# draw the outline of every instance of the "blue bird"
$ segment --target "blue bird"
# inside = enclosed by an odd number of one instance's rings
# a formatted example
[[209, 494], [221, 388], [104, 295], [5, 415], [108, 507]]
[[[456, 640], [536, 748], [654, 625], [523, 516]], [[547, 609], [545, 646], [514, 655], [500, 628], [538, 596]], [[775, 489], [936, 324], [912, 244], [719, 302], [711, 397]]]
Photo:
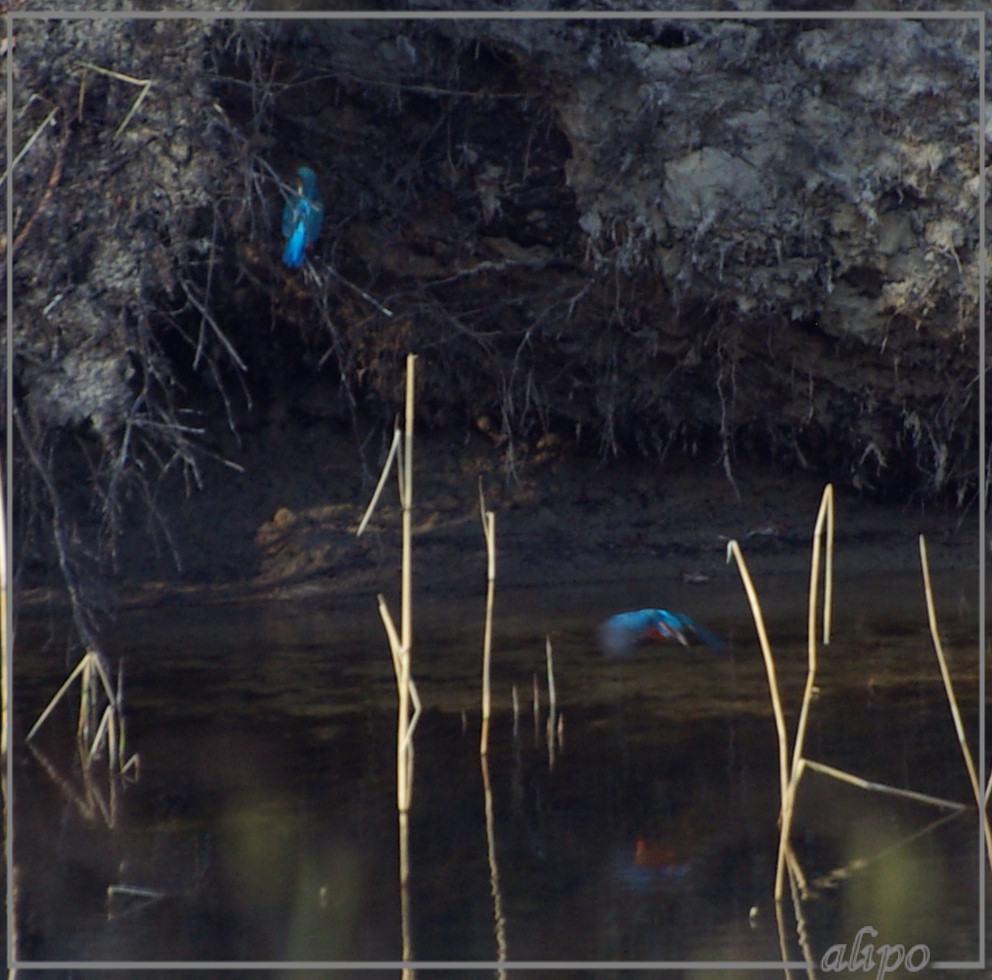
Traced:
[[310, 168], [302, 165], [298, 170], [297, 190], [287, 202], [284, 208], [282, 222], [282, 232], [287, 241], [282, 258], [285, 265], [292, 269], [302, 267], [306, 250], [318, 237], [323, 219], [323, 205], [316, 184], [316, 173]]
[[660, 642], [677, 642], [688, 647], [691, 637], [717, 651], [722, 650], [726, 645], [724, 641], [683, 614], [670, 612], [663, 609], [645, 609], [638, 611], [622, 613], [612, 616], [601, 625], [599, 635], [601, 648], [609, 657], [624, 657], [629, 655], [639, 641], [650, 639]]

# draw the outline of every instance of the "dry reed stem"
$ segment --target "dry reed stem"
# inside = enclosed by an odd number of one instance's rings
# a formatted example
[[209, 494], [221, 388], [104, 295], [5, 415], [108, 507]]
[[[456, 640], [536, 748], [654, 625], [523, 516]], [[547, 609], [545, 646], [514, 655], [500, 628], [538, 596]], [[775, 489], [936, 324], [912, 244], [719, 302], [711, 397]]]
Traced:
[[87, 763], [92, 762], [97, 754], [104, 738], [108, 738], [108, 747], [111, 743], [109, 735], [112, 724], [111, 719], [111, 708], [108, 706], [103, 712], [95, 734], [92, 740], [87, 756]]
[[548, 683], [549, 705], [549, 712], [546, 724], [546, 737], [549, 762], [549, 768], [553, 770], [556, 754], [557, 721], [558, 722], [553, 656], [551, 643], [549, 635], [546, 639], [546, 662]]
[[361, 536], [367, 525], [377, 504], [388, 477], [389, 472], [401, 444], [401, 430], [397, 427], [394, 431], [393, 440], [379, 479], [370, 502], [356, 532], [356, 537]]
[[957, 818], [966, 807], [948, 812], [928, 824], [867, 858], [855, 858], [847, 864], [817, 877], [810, 885], [811, 892], [821, 892], [826, 889], [834, 888], [854, 874], [860, 872], [881, 861], [899, 849], [932, 832], [949, 821]]
[[959, 743], [976, 802], [982, 817], [986, 846], [986, 858], [992, 869], [992, 829], [971, 752], [967, 742], [953, 686], [939, 633], [928, 560], [925, 536], [921, 534], [919, 538], [919, 545], [929, 626], [946, 694], [952, 715]]
[[787, 932], [784, 916], [784, 907], [782, 902], [776, 902], [775, 907], [776, 923], [780, 949], [783, 965], [783, 970], [786, 980], [792, 980], [793, 974], [790, 968], [784, 965], [790, 961], [786, 939]]
[[[789, 873], [790, 893], [792, 898], [796, 922], [796, 928], [797, 936], [806, 966], [807, 976], [812, 980], [816, 980], [817, 975], [814, 968], [815, 961], [809, 935], [809, 928], [803, 913], [802, 898], [806, 884], [798, 861], [790, 846], [787, 850], [787, 866]], [[783, 903], [777, 903], [778, 909]]]
[[415, 392], [415, 371], [416, 355], [408, 354], [406, 361], [405, 420], [402, 488], [403, 496], [403, 535], [401, 611], [401, 635], [408, 657], [411, 651], [412, 631], [412, 529]]
[[496, 561], [495, 542], [495, 513], [486, 509], [481, 477], [479, 478], [480, 512], [487, 551], [487, 595], [483, 647], [482, 693], [482, 718], [480, 740], [480, 754], [484, 756], [487, 752], [491, 710], [491, 653]]
[[410, 872], [409, 849], [409, 817], [407, 811], [399, 811], [398, 816], [399, 860], [399, 875], [401, 911], [402, 958], [406, 962], [413, 960], [413, 952], [410, 921], [410, 907], [409, 888]]
[[[401, 667], [402, 649], [399, 636], [384, 597], [380, 594], [378, 598], [380, 614], [386, 630], [391, 652], [398, 691], [401, 680]], [[408, 751], [412, 752], [412, 736], [422, 711], [422, 705], [413, 677], [408, 678], [409, 697], [414, 709], [408, 725], [406, 738], [402, 744]]]
[[98, 701], [95, 688], [94, 674], [99, 678], [105, 697], [115, 713], [120, 709], [115, 699], [115, 693], [100, 654], [95, 651], [90, 651], [83, 658], [84, 666], [81, 688], [81, 704], [78, 728], [78, 732], [87, 742], [90, 738], [90, 727], [91, 713], [95, 713]]
[[[90, 796], [84, 796], [75, 789], [70, 780], [61, 775], [54, 763], [50, 760], [46, 754], [34, 745], [27, 745], [29, 751], [55, 785], [62, 793], [65, 799], [76, 807], [79, 813], [86, 819], [91, 819], [95, 817]], [[83, 780], [87, 779], [85, 767], [83, 767]]]
[[30, 741], [64, 695], [73, 682], [86, 668], [89, 654], [85, 654], [77, 664], [68, 677], [55, 694], [27, 734], [25, 741]]
[[552, 716], [556, 714], [556, 693], [552, 647], [550, 637], [546, 635], [546, 657], [548, 684], [549, 700], [549, 711]]
[[894, 796], [953, 810], [958, 813], [968, 807], [964, 804], [914, 791], [904, 789], [868, 780], [830, 766], [807, 759], [802, 760], [805, 767], [823, 774], [866, 790]]
[[[119, 670], [116, 692], [112, 687], [100, 654], [89, 650], [81, 659], [38, 718], [26, 736], [26, 741], [30, 741], [57, 705], [77, 677], [81, 677], [80, 712], [77, 727], [77, 737], [89, 746], [83, 761], [85, 769], [97, 756], [105, 742], [107, 746], [109, 767], [112, 773], [123, 775], [132, 768], [138, 769], [140, 761], [136, 753], [125, 761], [125, 724], [122, 712], [122, 678]], [[100, 687], [107, 701], [94, 733], [90, 736], [89, 717], [98, 702], [97, 694]]]
[[397, 784], [398, 788], [398, 806], [402, 813], [408, 811], [412, 792], [412, 775], [404, 764], [401, 782], [400, 760], [405, 758], [408, 744], [411, 770], [412, 766], [412, 744], [409, 740], [411, 651], [412, 637], [412, 492], [414, 409], [415, 383], [415, 355], [409, 354], [406, 360], [405, 424], [402, 493], [401, 615], [399, 660], [400, 668], [397, 742], [398, 760]]
[[[829, 645], [832, 627], [832, 601], [834, 534], [834, 496], [832, 484], [826, 484], [821, 502], [821, 514], [826, 508], [826, 531], [827, 539], [824, 590], [823, 621], [823, 645]], [[816, 543], [813, 547], [818, 548], [819, 538], [821, 531], [821, 517], [819, 513], [814, 534]]]
[[80, 690], [80, 703], [77, 726], [77, 738], [89, 741], [91, 713], [95, 710], [95, 693], [92, 689], [93, 679], [93, 671], [87, 656], [81, 677]]
[[106, 891], [107, 921], [128, 917], [135, 914], [139, 914], [156, 903], [166, 898], [166, 892], [149, 888], [120, 884], [122, 885], [108, 885]]
[[[496, 853], [493, 802], [493, 797], [487, 759], [484, 754], [480, 760], [483, 778], [488, 861], [489, 865], [490, 889], [493, 901], [494, 929], [497, 947], [497, 962], [505, 962], [507, 958], [506, 925], [500, 881], [499, 869]], [[497, 976], [505, 977], [506, 971], [501, 969], [497, 971]]]
[[[732, 539], [727, 546], [727, 561], [735, 559], [748, 598], [760, 644], [768, 678], [770, 694], [778, 739], [781, 805], [784, 809], [789, 784], [788, 769], [788, 740], [777, 680], [777, 675], [773, 656], [767, 635], [759, 599], [738, 542]], [[776, 887], [776, 900], [781, 897], [780, 887]]]
[[[421, 712], [421, 704], [411, 676], [412, 620], [412, 506], [413, 441], [415, 394], [415, 369], [416, 355], [408, 354], [406, 361], [405, 424], [399, 472], [402, 515], [401, 606], [400, 631], [398, 635], [384, 598], [378, 597], [380, 615], [386, 628], [398, 689], [397, 756], [397, 807], [401, 814], [408, 811], [412, 795], [413, 748], [412, 735]], [[392, 463], [401, 446], [398, 428], [371, 502], [357, 532], [363, 531], [380, 495]], [[411, 718], [411, 700], [414, 708]]]
[[802, 896], [805, 897], [809, 891], [809, 885], [798, 858], [790, 842], [787, 843], [786, 854], [787, 867], [790, 873], [794, 877]]
[[538, 744], [538, 740], [540, 712], [540, 708], [539, 685], [536, 671], [532, 674], [533, 698], [533, 713], [534, 729], [535, 745]]
[[803, 751], [811, 701], [814, 693], [817, 668], [816, 621], [821, 567], [822, 544], [825, 524], [827, 533], [826, 561], [824, 591], [823, 625], [824, 645], [829, 643], [832, 608], [832, 564], [834, 524], [833, 489], [830, 483], [824, 489], [813, 533], [808, 608], [808, 670], [793, 752], [788, 789], [784, 802], [780, 830], [780, 840], [776, 871], [776, 897], [778, 897], [784, 868], [799, 782], [803, 771]]
[[94, 770], [88, 766], [85, 756], [85, 747], [77, 744], [77, 749], [79, 760], [79, 771], [84, 792], [80, 792], [72, 785], [72, 780], [61, 775], [57, 768], [46, 755], [33, 744], [29, 744], [28, 748], [34, 758], [41, 766], [52, 781], [62, 793], [67, 802], [75, 806], [80, 815], [87, 821], [95, 821], [99, 815], [103, 820], [109, 829], [116, 825], [119, 777], [112, 771], [108, 774], [109, 802], [104, 797], [97, 785]]
[[123, 895], [147, 898], [152, 899], [164, 898], [166, 893], [162, 891], [137, 886], [123, 885], [109, 885], [106, 890], [108, 897], [115, 895]]

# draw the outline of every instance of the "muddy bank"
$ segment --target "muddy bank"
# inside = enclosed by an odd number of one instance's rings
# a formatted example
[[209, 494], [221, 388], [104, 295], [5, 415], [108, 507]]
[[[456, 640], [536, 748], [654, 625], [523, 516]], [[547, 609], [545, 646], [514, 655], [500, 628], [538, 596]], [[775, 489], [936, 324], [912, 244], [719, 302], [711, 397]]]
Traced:
[[[727, 539], [739, 540], [756, 575], [786, 588], [768, 599], [773, 605], [804, 603], [809, 573], [810, 540], [823, 487], [820, 479], [764, 469], [738, 469], [739, 497], [719, 466], [673, 461], [663, 464], [624, 460], [605, 463], [546, 441], [513, 456], [482, 434], [422, 433], [415, 446], [415, 588], [429, 601], [483, 594], [485, 577], [485, 551], [479, 516], [479, 479], [483, 481], [487, 504], [497, 515], [499, 589], [530, 591], [536, 609], [545, 593], [582, 602], [599, 592], [620, 598], [629, 582], [630, 604], [711, 605], [714, 595], [740, 595], [737, 571], [725, 564]], [[399, 581], [400, 517], [395, 481], [391, 480], [363, 537], [355, 534], [385, 454], [385, 431], [375, 436], [381, 451], [367, 454], [365, 473], [352, 432], [332, 423], [269, 426], [247, 442], [238, 458], [242, 473], [216, 463], [204, 470], [205, 489], [185, 497], [179, 484], [162, 489], [161, 515], [171, 532], [172, 546], [136, 523], [121, 540], [117, 586], [125, 604], [267, 598], [344, 597], [395, 591]], [[836, 498], [837, 573], [842, 576], [918, 574], [918, 533], [927, 533], [934, 568], [959, 574], [978, 569], [977, 519], [950, 508], [881, 504], [841, 489]], [[29, 608], [47, 592], [35, 589]]]

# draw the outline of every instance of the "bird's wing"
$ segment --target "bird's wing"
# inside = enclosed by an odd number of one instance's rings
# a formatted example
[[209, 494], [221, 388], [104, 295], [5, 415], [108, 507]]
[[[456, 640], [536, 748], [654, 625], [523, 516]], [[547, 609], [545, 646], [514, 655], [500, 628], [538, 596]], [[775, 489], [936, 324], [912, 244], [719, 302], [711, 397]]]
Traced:
[[638, 641], [647, 636], [652, 624], [653, 610], [641, 610], [636, 612], [629, 612], [617, 614], [609, 618], [601, 625], [599, 633], [600, 646], [609, 657], [623, 657], [629, 655]]
[[312, 244], [317, 238], [321, 230], [323, 219], [323, 205], [320, 199], [316, 198], [307, 202], [309, 206], [307, 217], [307, 244]]

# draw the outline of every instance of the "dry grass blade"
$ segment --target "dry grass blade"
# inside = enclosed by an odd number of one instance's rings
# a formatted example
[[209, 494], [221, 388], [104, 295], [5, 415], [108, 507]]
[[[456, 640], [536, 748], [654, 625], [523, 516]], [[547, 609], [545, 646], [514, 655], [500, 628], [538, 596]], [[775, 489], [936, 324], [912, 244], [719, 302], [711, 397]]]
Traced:
[[151, 79], [141, 79], [97, 65], [87, 61], [81, 60], [76, 63], [81, 67], [99, 74], [137, 86], [145, 86], [151, 83]]
[[[79, 61], [78, 66], [101, 75], [136, 86], [140, 86], [141, 90], [135, 99], [124, 119], [114, 133], [114, 140], [120, 136], [150, 91], [154, 83], [152, 79], [139, 79], [114, 70], [105, 68], [86, 61]], [[85, 88], [85, 80], [84, 79], [80, 99]]]
[[114, 134], [114, 139], [119, 138], [132, 118], [136, 113], [144, 100], [151, 90], [153, 83], [148, 80], [132, 104], [128, 112]]
[[0, 175], [0, 187], [2, 187], [10, 174], [21, 160], [30, 150], [41, 134], [52, 121], [58, 111], [58, 107], [52, 109], [15, 157], [10, 167]]

